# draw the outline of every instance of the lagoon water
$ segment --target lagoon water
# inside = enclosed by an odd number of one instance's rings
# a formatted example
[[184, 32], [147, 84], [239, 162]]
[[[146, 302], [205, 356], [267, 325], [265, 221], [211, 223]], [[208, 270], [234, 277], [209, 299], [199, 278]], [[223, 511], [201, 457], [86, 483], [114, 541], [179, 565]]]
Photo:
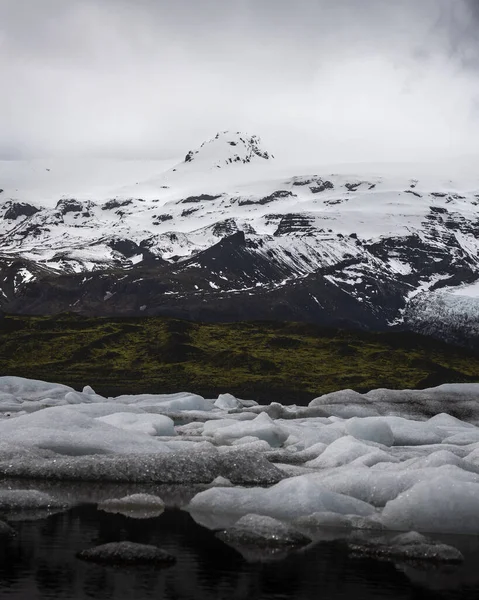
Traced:
[[[345, 546], [337, 542], [320, 544], [273, 562], [249, 562], [235, 550], [222, 542], [210, 531], [196, 524], [188, 513], [170, 508], [157, 518], [141, 520], [98, 511], [94, 505], [80, 505], [68, 511], [37, 520], [12, 522], [17, 534], [13, 539], [0, 541], [0, 597], [15, 600], [59, 599], [134, 600], [153, 599], [174, 600], [286, 600], [319, 599], [323, 600], [416, 599], [472, 600], [479, 597], [479, 541], [476, 537], [458, 536], [445, 540], [461, 549], [467, 560], [462, 565], [446, 568], [423, 569], [367, 559], [350, 558]], [[159, 570], [148, 568], [111, 568], [81, 562], [74, 555], [80, 550], [104, 543], [122, 540], [154, 544], [177, 556], [175, 566]]]

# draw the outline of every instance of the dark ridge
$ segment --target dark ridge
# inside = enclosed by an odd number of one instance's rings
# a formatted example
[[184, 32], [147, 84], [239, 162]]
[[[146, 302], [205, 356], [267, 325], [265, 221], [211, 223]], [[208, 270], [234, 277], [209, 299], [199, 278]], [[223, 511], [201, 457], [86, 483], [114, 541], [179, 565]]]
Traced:
[[262, 321], [229, 323], [205, 323], [155, 317], [147, 318], [87, 318], [70, 313], [51, 317], [3, 316], [0, 320], [0, 375], [11, 375], [62, 383], [80, 389], [89, 384], [99, 393], [108, 396], [130, 393], [167, 393], [190, 390], [209, 398], [228, 391], [241, 398], [303, 404], [322, 394], [347, 388], [362, 392], [381, 387], [394, 389], [423, 388], [445, 383], [479, 381], [479, 353], [450, 345], [421, 335], [403, 332], [372, 333], [303, 323]]

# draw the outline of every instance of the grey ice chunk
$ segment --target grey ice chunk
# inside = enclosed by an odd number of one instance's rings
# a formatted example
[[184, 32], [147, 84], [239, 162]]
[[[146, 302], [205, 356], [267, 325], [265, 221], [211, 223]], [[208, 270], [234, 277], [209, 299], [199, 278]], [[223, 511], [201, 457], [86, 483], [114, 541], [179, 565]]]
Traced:
[[248, 514], [238, 520], [234, 526], [217, 534], [224, 541], [249, 545], [270, 546], [300, 546], [307, 545], [310, 541], [310, 539], [280, 521], [270, 517], [253, 514]]
[[0, 462], [0, 475], [11, 478], [54, 480], [59, 481], [99, 481], [145, 483], [178, 483], [187, 484], [210, 483], [218, 476], [227, 477], [233, 484], [256, 485], [269, 485], [279, 482], [284, 476], [281, 471], [258, 453], [241, 451], [241, 449], [231, 449], [227, 452], [209, 451], [184, 451], [124, 456], [99, 455], [89, 456], [65, 457], [54, 459], [28, 459], [20, 458]]
[[218, 454], [219, 471], [218, 475], [227, 478], [232, 483], [236, 485], [271, 485], [280, 481], [284, 478], [284, 474], [259, 453], [255, 452], [241, 450], [241, 448], [229, 449]]
[[76, 556], [82, 560], [98, 563], [112, 565], [141, 565], [145, 564], [159, 566], [165, 566], [170, 565], [176, 562], [176, 558], [165, 551], [155, 546], [132, 543], [124, 540], [124, 542], [115, 542], [109, 543], [79, 552]]
[[274, 518], [252, 514], [240, 518], [232, 527], [217, 533], [217, 537], [236, 550], [249, 562], [262, 562], [274, 560], [281, 560], [294, 550], [309, 544], [311, 540], [291, 527]]
[[128, 496], [122, 498], [108, 499], [98, 504], [98, 509], [107, 512], [121, 514], [134, 518], [151, 518], [156, 517], [162, 514], [165, 508], [165, 504], [161, 498], [150, 494], [139, 493]]
[[242, 407], [241, 401], [236, 398], [232, 395], [228, 393], [220, 394], [217, 399], [214, 403], [217, 408], [225, 410], [233, 410]]
[[66, 505], [47, 494], [36, 490], [0, 490], [0, 512], [4, 513], [29, 510], [48, 509], [62, 508]]
[[458, 563], [463, 562], [464, 558], [460, 551], [453, 547], [433, 540], [425, 537], [415, 532], [410, 532], [388, 539], [387, 537], [364, 541], [360, 539], [356, 540], [354, 538], [349, 542], [348, 546], [350, 550], [354, 555], [359, 556], [371, 557], [385, 560], [400, 561], [450, 563]]
[[232, 482], [228, 479], [224, 477], [220, 476], [218, 476], [213, 480], [209, 486], [210, 487], [233, 487], [233, 486]]
[[446, 384], [433, 388], [422, 390], [400, 390], [378, 389], [363, 394], [350, 390], [343, 390], [323, 395], [310, 401], [309, 408], [320, 408], [330, 414], [345, 418], [383, 415], [425, 419], [446, 412], [457, 419], [475, 423], [479, 421], [478, 399], [479, 395], [479, 383], [467, 383], [465, 384]]

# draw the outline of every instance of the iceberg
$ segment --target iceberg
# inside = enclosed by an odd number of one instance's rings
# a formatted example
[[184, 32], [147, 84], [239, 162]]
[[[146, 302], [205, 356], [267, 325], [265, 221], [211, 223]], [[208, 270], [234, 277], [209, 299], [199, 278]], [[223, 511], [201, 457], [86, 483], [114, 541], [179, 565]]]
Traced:
[[[224, 394], [212, 401], [193, 393], [124, 395], [105, 399], [86, 385], [81, 392], [63, 385], [14, 377], [0, 377], [0, 475], [7, 485], [19, 488], [18, 480], [34, 480], [38, 490], [0, 489], [0, 510], [10, 516], [24, 512], [60, 510], [66, 504], [56, 499], [55, 490], [68, 482], [74, 489], [87, 481], [92, 491], [108, 485], [97, 495], [83, 490], [82, 497], [93, 499], [104, 510], [115, 511], [135, 517], [164, 510], [160, 499], [152, 497], [160, 483], [167, 487], [184, 486], [179, 505], [190, 512], [197, 521], [228, 536], [262, 534], [281, 537], [285, 527], [298, 526], [301, 532], [314, 530], [318, 536], [333, 535], [332, 530], [437, 533], [479, 533], [479, 384], [453, 384], [427, 390], [374, 390], [364, 395], [347, 389], [317, 398], [307, 407], [285, 406], [275, 403], [265, 407]], [[76, 499], [62, 490], [60, 495], [69, 506]]]

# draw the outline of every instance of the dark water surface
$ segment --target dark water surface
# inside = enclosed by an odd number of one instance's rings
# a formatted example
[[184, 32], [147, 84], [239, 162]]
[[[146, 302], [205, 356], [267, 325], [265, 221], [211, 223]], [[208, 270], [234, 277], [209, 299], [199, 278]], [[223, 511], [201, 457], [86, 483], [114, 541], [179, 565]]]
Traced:
[[[239, 553], [216, 538], [214, 533], [197, 525], [187, 513], [179, 510], [168, 510], [156, 519], [138, 520], [97, 511], [94, 506], [86, 505], [36, 521], [19, 521], [12, 523], [17, 532], [16, 538], [0, 540], [0, 597], [12, 599], [106, 599], [125, 600], [158, 599], [224, 600], [337, 599], [359, 600], [368, 599], [479, 599], [479, 544], [477, 538], [464, 537], [453, 540], [467, 558], [464, 564], [448, 569], [423, 570], [371, 560], [350, 558], [345, 547], [339, 543], [322, 543], [275, 562], [247, 562]], [[117, 569], [84, 563], [75, 558], [76, 551], [109, 542], [122, 540], [155, 544], [177, 556], [177, 565], [162, 570], [144, 569]]]

